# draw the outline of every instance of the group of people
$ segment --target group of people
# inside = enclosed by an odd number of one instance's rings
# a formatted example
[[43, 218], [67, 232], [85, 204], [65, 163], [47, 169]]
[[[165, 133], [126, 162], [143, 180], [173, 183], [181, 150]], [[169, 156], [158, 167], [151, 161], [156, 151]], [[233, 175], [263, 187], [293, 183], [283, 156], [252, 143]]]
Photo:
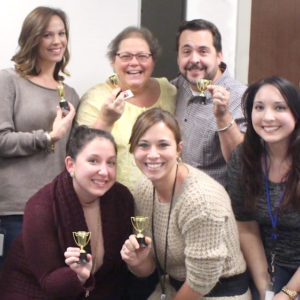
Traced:
[[[19, 40], [19, 48], [13, 59], [16, 68], [0, 70], [0, 225], [4, 235], [4, 256], [1, 261], [0, 298], [4, 300], [57, 299], [74, 299], [120, 300], [131, 299], [170, 300], [231, 299], [242, 300], [259, 299], [294, 300], [300, 291], [300, 240], [297, 234], [300, 228], [300, 173], [298, 153], [300, 145], [299, 121], [300, 117], [300, 93], [290, 82], [280, 77], [265, 78], [247, 87], [232, 78], [223, 60], [221, 36], [215, 25], [203, 19], [182, 22], [177, 33], [178, 68], [181, 74], [170, 82], [165, 78], [153, 78], [152, 73], [160, 51], [157, 39], [146, 28], [128, 27], [116, 36], [108, 46], [108, 56], [115, 74], [86, 92], [80, 100], [75, 90], [63, 82], [70, 56], [68, 46], [69, 29], [66, 14], [60, 9], [37, 7], [24, 20]], [[132, 216], [142, 216], [146, 222], [144, 246], [133, 232], [131, 221]], [[64, 97], [68, 102], [69, 112], [65, 113], [59, 105], [58, 86], [64, 86]], [[199, 79], [211, 80], [203, 98], [197, 87]], [[86, 235], [80, 242], [77, 237], [79, 233]]]

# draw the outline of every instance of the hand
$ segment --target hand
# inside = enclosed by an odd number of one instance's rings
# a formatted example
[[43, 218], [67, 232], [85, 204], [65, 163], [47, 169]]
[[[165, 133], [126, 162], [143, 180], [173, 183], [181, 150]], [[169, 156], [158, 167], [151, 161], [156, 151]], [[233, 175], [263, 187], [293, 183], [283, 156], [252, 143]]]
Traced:
[[92, 258], [91, 254], [87, 254], [88, 263], [84, 263], [78, 264], [80, 253], [80, 248], [74, 247], [68, 247], [65, 252], [64, 254], [65, 258], [65, 263], [77, 274], [78, 278], [82, 284], [84, 284], [90, 276], [92, 268]]
[[283, 292], [280, 292], [278, 293], [274, 296], [272, 300], [290, 300], [289, 296], [287, 295]]
[[224, 87], [215, 85], [209, 85], [207, 88], [212, 95], [213, 102], [214, 106], [214, 114], [216, 118], [221, 117], [223, 117], [228, 111], [228, 107], [230, 99], [230, 94]]
[[145, 240], [148, 246], [144, 248], [140, 248], [140, 246], [137, 240], [135, 235], [130, 235], [129, 239], [126, 240], [120, 252], [122, 258], [128, 265], [133, 267], [138, 266], [143, 263], [148, 256], [152, 247], [152, 242], [151, 238], [145, 236]]
[[123, 113], [125, 108], [124, 93], [122, 93], [120, 88], [118, 88], [113, 90], [112, 94], [106, 99], [101, 107], [99, 114], [99, 118], [97, 121], [101, 123], [106, 127], [112, 127], [115, 122], [120, 118]]
[[52, 126], [52, 131], [49, 133], [51, 138], [53, 142], [55, 142], [63, 138], [68, 130], [71, 128], [74, 116], [75, 116], [75, 109], [73, 105], [69, 102], [68, 102], [70, 109], [69, 113], [65, 116], [63, 114], [62, 110], [58, 105], [57, 108], [57, 113]]

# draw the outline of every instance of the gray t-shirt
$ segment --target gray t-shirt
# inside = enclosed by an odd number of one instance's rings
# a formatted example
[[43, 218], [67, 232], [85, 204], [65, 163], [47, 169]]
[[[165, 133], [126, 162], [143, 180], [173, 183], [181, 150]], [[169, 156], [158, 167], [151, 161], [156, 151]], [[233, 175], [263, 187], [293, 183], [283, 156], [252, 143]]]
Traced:
[[[267, 205], [265, 184], [263, 175], [262, 177], [263, 185], [255, 210], [252, 212], [246, 212], [244, 208], [244, 190], [241, 184], [241, 165], [240, 154], [241, 148], [239, 145], [232, 155], [228, 167], [228, 192], [231, 198], [233, 208], [237, 221], [257, 221], [260, 227], [262, 239], [267, 257], [269, 260], [272, 249], [275, 253], [275, 263], [283, 267], [296, 268], [300, 265], [300, 211], [294, 208], [283, 214], [284, 213], [278, 214], [277, 229], [277, 242], [274, 244], [271, 236], [273, 232], [271, 221]], [[278, 204], [281, 192], [285, 184], [269, 182], [270, 202], [271, 204], [273, 215], [277, 214], [275, 208]]]

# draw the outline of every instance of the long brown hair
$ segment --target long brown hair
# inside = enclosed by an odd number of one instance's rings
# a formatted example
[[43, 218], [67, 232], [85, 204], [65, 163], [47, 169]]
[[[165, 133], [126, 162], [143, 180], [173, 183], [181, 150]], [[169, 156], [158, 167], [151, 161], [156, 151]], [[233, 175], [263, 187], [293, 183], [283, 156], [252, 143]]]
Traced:
[[299, 153], [300, 145], [300, 104], [299, 93], [292, 83], [285, 79], [280, 77], [270, 77], [259, 81], [249, 86], [245, 92], [242, 99], [242, 106], [247, 124], [247, 128], [241, 150], [242, 164], [242, 185], [245, 190], [245, 208], [252, 211], [255, 207], [262, 189], [264, 178], [264, 172], [262, 167], [261, 160], [264, 150], [264, 145], [261, 138], [254, 129], [251, 116], [253, 107], [254, 99], [259, 89], [265, 85], [271, 85], [278, 89], [285, 100], [296, 121], [296, 126], [290, 137], [289, 145], [287, 150], [292, 160], [291, 168], [288, 175], [281, 180], [285, 181], [285, 189], [283, 201], [281, 205], [281, 210], [285, 210], [293, 206], [300, 210], [300, 157]]
[[[18, 42], [19, 48], [16, 54], [10, 59], [15, 62], [15, 69], [21, 77], [25, 77], [31, 75], [35, 76], [38, 75], [37, 65], [38, 53], [38, 47], [40, 42], [52, 16], [59, 16], [63, 22], [65, 27], [67, 40], [69, 39], [69, 33], [67, 17], [65, 13], [61, 10], [48, 7], [41, 7], [36, 8], [28, 14], [23, 23]], [[64, 74], [69, 75], [65, 68], [69, 61], [70, 57], [69, 51], [67, 46], [62, 60], [55, 65], [54, 76], [55, 80], [60, 81], [65, 78], [58, 73], [63, 72]]]

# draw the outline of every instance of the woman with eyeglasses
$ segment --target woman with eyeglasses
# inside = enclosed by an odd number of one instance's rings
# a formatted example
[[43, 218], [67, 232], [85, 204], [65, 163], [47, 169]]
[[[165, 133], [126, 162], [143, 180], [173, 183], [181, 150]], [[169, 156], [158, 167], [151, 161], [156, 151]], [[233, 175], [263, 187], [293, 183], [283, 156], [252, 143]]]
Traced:
[[[147, 28], [128, 27], [116, 36], [109, 45], [107, 54], [116, 75], [110, 76], [106, 82], [97, 85], [90, 89], [82, 98], [77, 117], [77, 123], [104, 130], [111, 132], [115, 139], [118, 146], [118, 171], [117, 180], [125, 185], [132, 191], [138, 178], [142, 175], [135, 164], [132, 154], [129, 153], [129, 139], [133, 125], [137, 117], [144, 111], [149, 108], [158, 107], [162, 108], [172, 113], [175, 111], [176, 99], [176, 88], [168, 82], [167, 78], [155, 78], [151, 77], [156, 61], [159, 55], [160, 48], [157, 40]], [[126, 90], [132, 91], [133, 96], [130, 98], [125, 97], [132, 94]]]

